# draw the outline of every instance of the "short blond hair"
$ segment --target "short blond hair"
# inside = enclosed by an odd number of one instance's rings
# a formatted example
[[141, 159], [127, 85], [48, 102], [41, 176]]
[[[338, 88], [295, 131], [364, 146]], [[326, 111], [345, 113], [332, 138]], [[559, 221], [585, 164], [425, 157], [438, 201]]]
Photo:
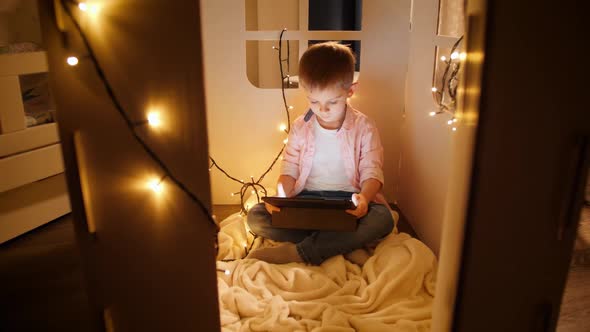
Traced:
[[349, 47], [335, 42], [324, 42], [313, 45], [306, 50], [302, 56], [299, 65], [299, 79], [302, 85], [306, 88], [312, 90], [317, 88], [321, 90], [331, 86], [338, 85], [344, 89], [348, 89], [353, 83], [356, 59], [354, 54]]

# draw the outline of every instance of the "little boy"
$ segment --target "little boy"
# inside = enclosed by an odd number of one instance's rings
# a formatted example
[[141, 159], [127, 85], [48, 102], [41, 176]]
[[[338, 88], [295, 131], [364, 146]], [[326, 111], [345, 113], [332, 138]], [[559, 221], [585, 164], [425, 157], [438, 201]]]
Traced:
[[312, 45], [302, 56], [299, 67], [299, 81], [308, 98], [310, 110], [293, 122], [284, 154], [278, 185], [288, 197], [331, 197], [352, 198], [356, 203], [356, 209], [345, 211], [359, 218], [356, 232], [313, 231], [275, 228], [271, 226], [271, 212], [279, 208], [261, 202], [250, 209], [247, 219], [250, 229], [257, 235], [284, 243], [272, 248], [263, 248], [252, 251], [248, 257], [275, 263], [302, 262], [318, 265], [330, 257], [351, 252], [388, 235], [394, 227], [393, 218], [383, 196], [379, 193], [383, 184], [383, 149], [376, 126], [368, 117], [351, 107], [346, 100], [354, 94], [357, 83], [353, 83], [355, 58], [349, 47], [333, 42]]

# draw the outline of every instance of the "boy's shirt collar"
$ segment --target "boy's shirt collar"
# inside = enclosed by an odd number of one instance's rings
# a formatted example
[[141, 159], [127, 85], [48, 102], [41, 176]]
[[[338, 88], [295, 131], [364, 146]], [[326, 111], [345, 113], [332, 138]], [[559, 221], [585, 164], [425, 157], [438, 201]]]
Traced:
[[[346, 104], [345, 117], [343, 122], [341, 126], [338, 130], [338, 131], [342, 128], [349, 130], [351, 129], [353, 121], [352, 107], [348, 104]], [[304, 121], [310, 126], [312, 123], [309, 122], [314, 115], [315, 115], [311, 109], [309, 109], [305, 115], [304, 117]]]

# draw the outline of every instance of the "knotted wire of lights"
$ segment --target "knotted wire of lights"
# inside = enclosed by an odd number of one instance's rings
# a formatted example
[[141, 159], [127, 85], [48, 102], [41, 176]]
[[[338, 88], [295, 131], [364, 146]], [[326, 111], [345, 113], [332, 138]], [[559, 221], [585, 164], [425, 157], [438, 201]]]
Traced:
[[[462, 35], [454, 44], [451, 49], [449, 56], [441, 56], [440, 60], [445, 64], [444, 71], [440, 81], [440, 89], [435, 80], [435, 84], [432, 88], [432, 94], [437, 110], [429, 113], [432, 116], [445, 113], [451, 114], [451, 118], [448, 122], [449, 126], [456, 122], [455, 113], [457, 101], [458, 73], [461, 67], [461, 61], [465, 59], [465, 54], [457, 51], [458, 45], [464, 40]], [[452, 130], [457, 130], [454, 126]]]
[[[210, 158], [211, 163], [209, 169], [215, 168], [222, 172], [229, 179], [242, 185], [240, 191], [231, 194], [233, 195], [240, 195], [241, 213], [246, 214], [249, 208], [250, 207], [245, 205], [245, 196], [250, 189], [251, 194], [255, 194], [259, 204], [260, 200], [260, 193], [267, 197], [267, 190], [261, 183], [265, 176], [271, 171], [283, 152], [286, 146], [286, 141], [284, 141], [282, 147], [269, 166], [257, 180], [252, 176], [250, 177], [250, 181], [246, 181], [238, 179], [227, 172], [211, 157]], [[286, 28], [281, 31], [279, 38], [279, 45], [277, 49], [276, 45], [272, 48], [278, 51], [278, 60], [281, 78], [281, 88], [283, 103], [287, 119], [287, 125], [284, 131], [288, 135], [290, 131], [290, 110], [293, 108], [287, 104], [285, 92], [285, 86], [284, 82], [286, 78], [288, 86], [292, 83], [289, 75], [285, 75], [284, 70], [284, 63], [286, 63], [289, 67], [290, 57], [289, 41], [287, 39], [287, 57], [283, 58], [282, 49], [283, 51], [283, 35], [287, 30]], [[287, 71], [290, 69], [287, 66]]]

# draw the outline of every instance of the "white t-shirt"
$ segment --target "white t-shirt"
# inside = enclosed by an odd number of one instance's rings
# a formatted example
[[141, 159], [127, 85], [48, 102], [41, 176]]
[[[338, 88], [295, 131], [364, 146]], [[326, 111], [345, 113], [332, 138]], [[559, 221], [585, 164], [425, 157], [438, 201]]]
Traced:
[[321, 190], [336, 191], [343, 191], [356, 192], [357, 190], [352, 186], [351, 181], [346, 174], [343, 161], [341, 154], [341, 146], [337, 138], [337, 129], [332, 130], [323, 128], [317, 121], [314, 121], [314, 130], [315, 150], [310, 174], [305, 185], [304, 189], [317, 191]]

